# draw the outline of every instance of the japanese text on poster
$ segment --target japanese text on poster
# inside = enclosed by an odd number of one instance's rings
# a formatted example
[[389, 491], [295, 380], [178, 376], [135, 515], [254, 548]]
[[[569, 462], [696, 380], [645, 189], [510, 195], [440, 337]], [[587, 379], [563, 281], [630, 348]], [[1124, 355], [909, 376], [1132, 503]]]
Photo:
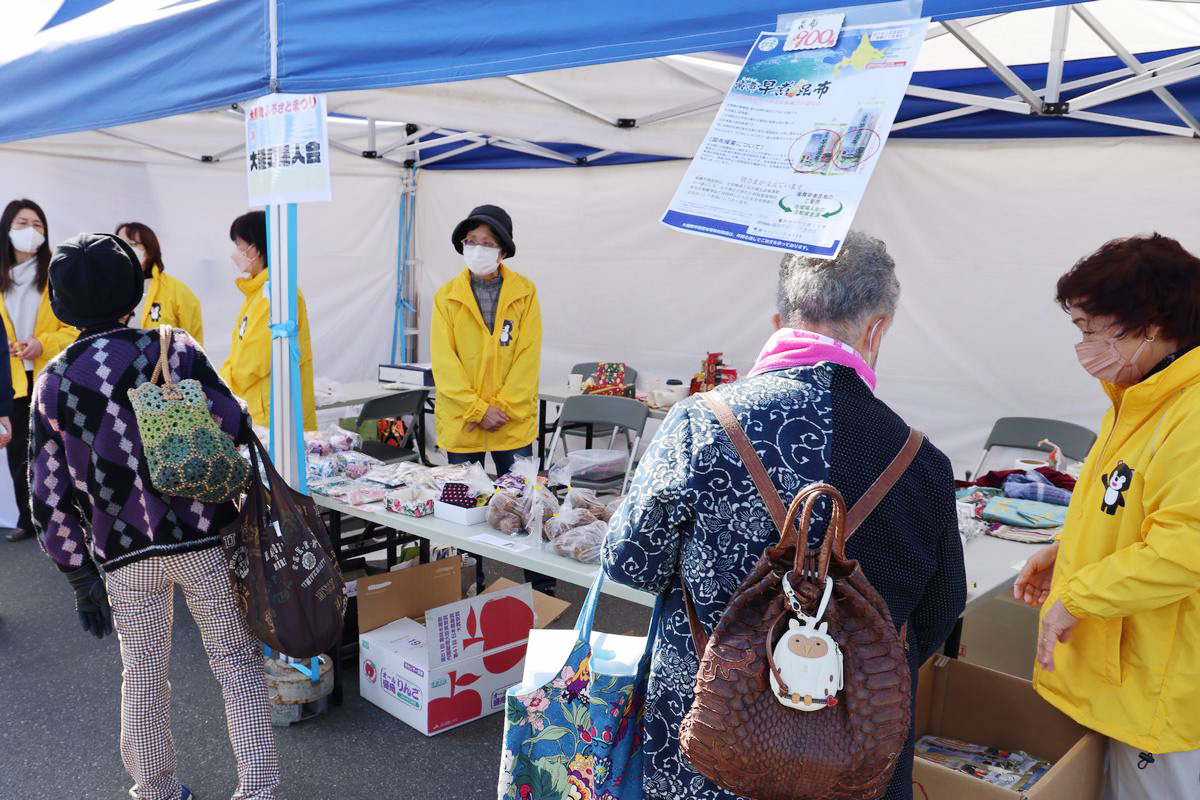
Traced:
[[854, 218], [913, 71], [930, 20], [916, 19], [909, 21], [845, 26], [833, 48], [786, 51], [783, 46], [790, 33], [761, 33], [674, 196], [662, 222], [680, 230], [767, 248], [824, 257], [835, 257]]
[[316, 95], [273, 94], [253, 101], [245, 105], [249, 205], [256, 206], [321, 201], [329, 201], [331, 197], [325, 97]]

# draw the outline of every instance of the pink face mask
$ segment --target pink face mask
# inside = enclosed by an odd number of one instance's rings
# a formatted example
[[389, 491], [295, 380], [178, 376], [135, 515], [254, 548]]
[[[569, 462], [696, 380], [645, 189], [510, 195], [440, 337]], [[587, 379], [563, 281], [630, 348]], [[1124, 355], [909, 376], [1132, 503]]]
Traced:
[[1115, 345], [1116, 337], [1107, 337], [1103, 339], [1081, 342], [1075, 346], [1078, 360], [1087, 372], [1099, 380], [1116, 384], [1134, 384], [1142, 377], [1142, 371], [1137, 366], [1138, 359], [1153, 339], [1144, 339], [1131, 358], [1127, 359], [1122, 356]]
[[247, 254], [235, 246], [233, 251], [230, 255], [231, 259], [240, 272], [244, 273], [249, 272], [252, 260]]

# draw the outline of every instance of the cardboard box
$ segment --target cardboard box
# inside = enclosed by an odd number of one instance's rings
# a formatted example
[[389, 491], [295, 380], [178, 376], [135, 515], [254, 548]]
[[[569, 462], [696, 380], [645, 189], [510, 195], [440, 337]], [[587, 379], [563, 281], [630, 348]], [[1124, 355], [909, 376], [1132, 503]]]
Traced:
[[435, 385], [431, 363], [410, 363], [408, 364], [380, 364], [378, 368], [378, 379], [380, 383], [390, 383], [418, 387], [431, 387]]
[[521, 680], [529, 629], [546, 626], [567, 608], [567, 604], [545, 595], [536, 596], [529, 584], [496, 583], [480, 596], [461, 600], [462, 557], [456, 556], [395, 573], [358, 580], [360, 693], [366, 699], [426, 735], [433, 735], [503, 709], [507, 689]]
[[1038, 697], [1030, 682], [965, 662], [938, 656], [922, 667], [916, 705], [916, 737], [932, 734], [970, 743], [1023, 751], [1055, 764], [1026, 794], [1020, 794], [916, 757], [913, 772], [913, 800], [1097, 800], [1101, 793], [1105, 751], [1105, 738], [1084, 728]]

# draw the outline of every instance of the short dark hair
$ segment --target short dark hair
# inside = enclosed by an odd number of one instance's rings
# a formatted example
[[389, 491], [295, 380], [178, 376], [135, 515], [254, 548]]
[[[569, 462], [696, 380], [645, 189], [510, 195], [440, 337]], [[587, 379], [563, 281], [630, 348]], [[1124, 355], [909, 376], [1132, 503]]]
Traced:
[[1110, 241], [1095, 252], [1077, 262], [1057, 283], [1056, 301], [1066, 310], [1075, 305], [1091, 316], [1111, 316], [1124, 334], [1144, 335], [1153, 326], [1160, 327], [1163, 337], [1189, 347], [1200, 344], [1200, 259], [1186, 250], [1177, 240], [1155, 233], [1148, 236], [1138, 236]]
[[29, 199], [17, 199], [8, 203], [0, 217], [0, 237], [4, 237], [0, 250], [0, 293], [6, 292], [14, 286], [11, 272], [13, 267], [17, 266], [15, 249], [8, 236], [10, 228], [17, 214], [26, 209], [32, 210], [40, 219], [45, 230], [44, 235], [45, 240], [36, 252], [37, 265], [36, 274], [36, 284], [39, 291], [44, 291], [48, 283], [48, 273], [51, 256], [51, 250], [49, 242], [49, 229], [46, 216], [40, 205]]
[[265, 211], [251, 211], [236, 218], [230, 226], [230, 237], [231, 241], [239, 238], [256, 248], [265, 261], [267, 254], [267, 228]]
[[127, 222], [116, 226], [114, 233], [119, 236], [121, 231], [125, 230], [128, 234], [136, 238], [137, 242], [141, 244], [147, 255], [147, 266], [152, 267], [157, 265], [161, 271], [165, 271], [165, 266], [163, 265], [161, 247], [156, 235], [150, 227], [142, 223], [136, 222]]

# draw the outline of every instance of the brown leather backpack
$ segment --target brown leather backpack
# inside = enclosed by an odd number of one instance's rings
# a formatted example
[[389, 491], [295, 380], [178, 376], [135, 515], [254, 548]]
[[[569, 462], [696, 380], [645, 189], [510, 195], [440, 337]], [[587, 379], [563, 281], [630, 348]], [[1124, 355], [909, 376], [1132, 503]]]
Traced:
[[[874, 800], [884, 794], [906, 743], [910, 725], [911, 689], [904, 630], [898, 634], [887, 606], [855, 561], [845, 558], [844, 542], [887, 494], [913, 460], [925, 437], [913, 429], [902, 451], [848, 514], [840, 492], [828, 483], [813, 484], [800, 491], [787, 511], [755, 450], [725, 401], [713, 392], [704, 396], [744, 461], [782, 536], [778, 545], [769, 547], [732, 597], [711, 637], [706, 637], [685, 584], [684, 598], [695, 648], [700, 658], [692, 705], [680, 728], [681, 751], [698, 771], [719, 786], [753, 800]], [[841, 687], [820, 710], [807, 711], [783, 705], [771, 683], [771, 672], [782, 696], [797, 699], [776, 666], [773, 652], [793, 613], [818, 616], [837, 647], [822, 646], [821, 652], [841, 649]], [[819, 551], [806, 545], [813, 512], [821, 497], [827, 498], [828, 525]], [[828, 575], [833, 584], [823, 614], [819, 611]], [[794, 591], [794, 606], [783, 590], [785, 575]]]

